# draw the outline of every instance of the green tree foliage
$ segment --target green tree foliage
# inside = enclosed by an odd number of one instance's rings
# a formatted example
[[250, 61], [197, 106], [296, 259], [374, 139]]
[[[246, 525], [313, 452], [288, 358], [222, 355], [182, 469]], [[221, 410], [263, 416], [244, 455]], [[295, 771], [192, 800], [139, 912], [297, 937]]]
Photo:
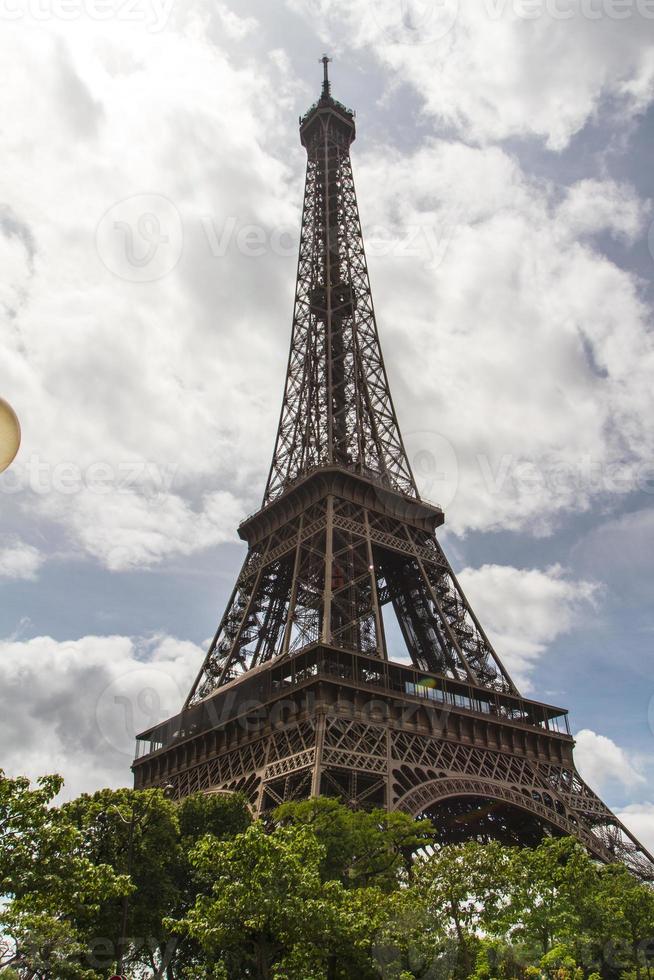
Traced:
[[106, 980], [115, 967], [125, 895], [128, 899], [125, 971], [129, 977], [178, 980], [400, 980], [651, 980], [654, 961], [654, 890], [639, 882], [621, 865], [599, 866], [575, 840], [546, 837], [537, 848], [521, 848], [474, 842], [438, 847], [431, 824], [399, 813], [352, 811], [330, 798], [283, 804], [266, 823], [252, 821], [245, 800], [237, 795], [196, 795], [174, 804], [160, 791], [104, 790], [58, 807], [53, 802], [62, 785], [60, 777], [45, 777], [36, 783], [0, 777], [0, 980]]
[[504, 890], [499, 886], [511, 873], [511, 853], [494, 843], [483, 845], [471, 842], [441, 849], [419, 861], [416, 869], [414, 887], [431, 917], [440, 919], [446, 934], [455, 939], [457, 952], [455, 974], [462, 977], [469, 976], [473, 967], [478, 936], [484, 928], [490, 928], [497, 920], [503, 909]]
[[335, 879], [350, 887], [374, 885], [388, 891], [397, 887], [398, 879], [402, 872], [409, 872], [412, 856], [419, 848], [433, 841], [433, 829], [430, 820], [416, 821], [407, 814], [376, 809], [371, 811], [351, 811], [334, 799], [322, 797], [299, 802], [289, 802], [278, 807], [272, 817], [279, 826], [305, 826], [311, 829], [324, 848], [324, 856], [321, 862], [322, 879]]
[[[166, 798], [161, 790], [140, 791], [121, 789], [101, 791], [92, 795], [84, 795], [61, 808], [65, 815], [82, 833], [87, 857], [96, 862], [105, 862], [126, 875], [130, 864], [132, 891], [129, 898], [128, 927], [129, 944], [126, 961], [131, 968], [143, 968], [172, 977], [185, 965], [195, 963], [197, 950], [192, 943], [183, 943], [162, 925], [167, 916], [181, 917], [194, 903], [199, 893], [211, 891], [213, 877], [207, 880], [197, 873], [190, 860], [190, 854], [197, 841], [207, 835], [216, 840], [228, 838], [245, 829], [251, 822], [245, 799], [237, 794], [194, 794], [177, 805]], [[114, 962], [119, 942], [123, 903], [110, 898], [84, 920], [84, 931], [93, 965], [100, 969]]]
[[211, 896], [200, 896], [186, 917], [174, 927], [200, 942], [212, 969], [220, 968], [230, 977], [260, 977], [269, 980], [310, 980], [328, 977], [372, 976], [368, 956], [373, 936], [380, 927], [384, 913], [384, 894], [375, 888], [346, 889], [339, 880], [324, 881], [321, 873], [326, 851], [309, 828], [300, 826], [280, 827], [268, 834], [259, 822], [232, 840], [222, 842], [207, 836], [194, 849], [192, 860], [202, 873], [215, 876]]
[[97, 913], [103, 901], [116, 898], [129, 890], [129, 879], [116, 873], [109, 862], [91, 860], [84, 852], [84, 837], [66, 818], [62, 811], [50, 805], [62, 786], [61, 777], [51, 776], [40, 778], [34, 789], [26, 778], [8, 778], [0, 770], [0, 895], [6, 899], [0, 914], [0, 931], [5, 938], [3, 965], [12, 967], [19, 976], [86, 980], [96, 975], [79, 962], [85, 948], [84, 921], [88, 914]]
[[644, 970], [650, 979], [654, 962], [654, 890], [640, 886], [629, 872], [622, 865], [611, 865], [601, 869], [597, 905], [601, 923], [601, 933], [604, 938], [603, 954], [605, 959], [612, 959], [614, 963], [622, 963], [633, 971], [635, 977], [639, 978]]
[[592, 861], [583, 847], [569, 838], [548, 838], [535, 850], [519, 849], [511, 857], [511, 884], [508, 904], [501, 922], [511, 937], [533, 945], [545, 956], [554, 945], [564, 945], [571, 948], [598, 923], [592, 921], [597, 909], [595, 901], [599, 882], [597, 864]]
[[[62, 807], [63, 813], [82, 834], [84, 853], [91, 861], [107, 863], [123, 874], [130, 874], [132, 888], [129, 896], [128, 919], [129, 948], [128, 963], [158, 964], [165, 960], [171, 937], [161, 931], [161, 921], [180, 901], [180, 877], [178, 870], [181, 860], [177, 808], [158, 790], [136, 791], [121, 789], [100, 791], [92, 796], [84, 795]], [[80, 922], [90, 950], [90, 961], [98, 971], [114, 964], [119, 943], [122, 915], [122, 899], [109, 898], [97, 909], [90, 909]]]

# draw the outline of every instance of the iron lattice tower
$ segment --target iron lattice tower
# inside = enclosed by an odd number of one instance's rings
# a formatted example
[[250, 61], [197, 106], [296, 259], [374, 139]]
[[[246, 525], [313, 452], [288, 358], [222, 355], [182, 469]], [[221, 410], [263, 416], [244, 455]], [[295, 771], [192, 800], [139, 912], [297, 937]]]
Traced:
[[[320, 794], [337, 795], [353, 806], [378, 806], [431, 816], [444, 842], [475, 837], [529, 843], [550, 832], [575, 835], [601, 860], [623, 860], [642, 875], [651, 876], [654, 860], [576, 773], [566, 711], [521, 696], [472, 610], [434, 534], [445, 518], [440, 508], [420, 498], [396, 418], [378, 336], [350, 159], [350, 146], [355, 137], [354, 113], [332, 98], [325, 57], [322, 95], [300, 120], [300, 137], [308, 155], [292, 334], [285, 389], [272, 463], [260, 510], [240, 524], [239, 535], [248, 543], [247, 555], [218, 630], [180, 714], [139, 736], [134, 771], [137, 788], [171, 783], [179, 794], [244, 790], [258, 815], [285, 801]], [[395, 614], [403, 649], [389, 655], [383, 612]]]

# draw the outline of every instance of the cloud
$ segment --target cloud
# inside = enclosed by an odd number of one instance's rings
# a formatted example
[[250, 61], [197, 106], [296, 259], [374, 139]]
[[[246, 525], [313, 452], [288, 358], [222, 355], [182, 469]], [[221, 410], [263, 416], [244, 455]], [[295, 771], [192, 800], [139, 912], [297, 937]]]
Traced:
[[488, 564], [476, 569], [465, 568], [458, 577], [475, 612], [479, 617], [500, 658], [519, 687], [526, 693], [530, 688], [529, 675], [549, 645], [559, 636], [573, 629], [593, 607], [598, 587], [592, 582], [568, 579], [560, 566], [552, 566], [545, 571]]
[[256, 31], [258, 24], [257, 20], [253, 17], [244, 17], [240, 16], [223, 3], [217, 5], [216, 11], [221, 23], [223, 29], [229, 38], [237, 41], [241, 40]]
[[[424, 495], [445, 505], [448, 524], [454, 531], [504, 529], [549, 533], [565, 514], [587, 510], [598, 500], [616, 499], [640, 487], [654, 453], [654, 397], [650, 380], [654, 365], [654, 346], [649, 328], [651, 313], [637, 278], [608, 260], [593, 242], [599, 232], [633, 237], [646, 223], [647, 209], [630, 187], [609, 181], [574, 184], [563, 194], [547, 182], [527, 177], [514, 157], [497, 148], [477, 149], [444, 140], [431, 140], [411, 154], [367, 154], [356, 166], [365, 233], [370, 227], [373, 244], [370, 264], [382, 339], [403, 432], [421, 434], [409, 442]], [[443, 438], [451, 445], [445, 459], [438, 458]], [[435, 457], [431, 471], [420, 464], [430, 453]]]
[[642, 229], [645, 216], [645, 205], [634, 197], [633, 190], [626, 185], [609, 180], [584, 179], [576, 182], [567, 189], [563, 200], [558, 209], [558, 217], [573, 235], [592, 235], [601, 232], [609, 232], [629, 243], [635, 241]]
[[91, 138], [97, 134], [103, 112], [101, 103], [95, 101], [90, 92], [75, 69], [72, 62], [69, 48], [60, 40], [58, 47], [58, 84], [59, 102], [65, 109], [65, 116], [70, 126], [72, 132], [76, 137]]
[[651, 11], [647, 4], [618, 5], [608, 0], [589, 3], [585, 0], [526, 2], [519, 0], [452, 0], [431, 2], [380, 0], [293, 0], [291, 7], [321, 26], [325, 38], [336, 35], [349, 45], [372, 50], [381, 64], [392, 71], [389, 85], [408, 84], [423, 103], [424, 111], [442, 127], [452, 128], [467, 140], [486, 141], [531, 136], [541, 138], [551, 150], [562, 150], [587, 123], [594, 121], [606, 105], [619, 108], [622, 121], [635, 116], [651, 102], [654, 90], [654, 61], [650, 55]]
[[0, 285], [0, 305], [9, 321], [15, 317], [20, 306], [25, 302], [29, 285], [29, 281], [34, 273], [34, 265], [35, 245], [30, 228], [20, 221], [8, 205], [1, 205], [0, 210], [0, 255], [5, 272]]
[[609, 738], [584, 728], [576, 734], [575, 761], [581, 775], [595, 790], [601, 793], [614, 787], [616, 783], [627, 790], [632, 790], [646, 783], [646, 779], [635, 762], [631, 760], [625, 751]]
[[[283, 82], [289, 66], [278, 55], [236, 68], [226, 54], [231, 38], [249, 35], [256, 24], [220, 8], [218, 21], [203, 26], [196, 8], [177, 13], [179, 32], [148, 34], [147, 24], [79, 19], [64, 25], [54, 17], [38, 26], [12, 22], [5, 33], [3, 61], [17, 82], [3, 97], [3, 117], [14, 120], [4, 179], [12, 194], [3, 243], [13, 281], [4, 303], [11, 318], [3, 393], [15, 406], [23, 427], [22, 452], [0, 487], [11, 528], [19, 533], [26, 520], [47, 520], [66, 532], [68, 550], [84, 551], [112, 569], [148, 567], [174, 553], [185, 554], [235, 537], [235, 526], [260, 501], [282, 386], [292, 300], [293, 258], [267, 248], [255, 258], [244, 247], [243, 229], [253, 226], [270, 238], [277, 229], [296, 224], [302, 184], [277, 152], [280, 132], [294, 124]], [[149, 250], [166, 249], [166, 243], [181, 249], [178, 263], [156, 282], [138, 281]], [[105, 215], [114, 236], [111, 249], [95, 234]], [[136, 201], [132, 224], [121, 224], [124, 199]], [[178, 242], [170, 214], [177, 215], [184, 240]], [[214, 44], [205, 42], [208, 29], [217, 32]], [[216, 95], [198, 100], [200, 91]]]
[[629, 805], [615, 812], [619, 818], [645, 847], [654, 854], [654, 803], [644, 802]]
[[[11, 278], [5, 301], [9, 321], [3, 396], [14, 404], [23, 425], [22, 453], [3, 480], [8, 527], [20, 536], [26, 521], [49, 522], [69, 552], [82, 551], [112, 570], [145, 567], [235, 538], [234, 524], [259, 504], [274, 439], [290, 326], [303, 162], [294, 121], [299, 84], [283, 51], [252, 59], [233, 45], [257, 42], [254, 20], [195, 3], [171, 10], [171, 30], [152, 33], [146, 23], [76, 21], [7, 24], [4, 61], [17, 83], [0, 96], [12, 130], [3, 169], [11, 204], [11, 234], [1, 237]], [[607, 179], [579, 181], [564, 189], [527, 176], [510, 152], [427, 136], [412, 153], [380, 141], [373, 154], [355, 149], [355, 168], [384, 350], [403, 430], [429, 497], [447, 505], [448, 526], [458, 533], [499, 528], [548, 534], [565, 515], [624, 492], [654, 453], [651, 315], [636, 278], [600, 254], [598, 235], [633, 242], [644, 229], [647, 208], [630, 186]], [[489, 43], [530, 45], [542, 26], [509, 25], [494, 19]], [[383, 31], [379, 57], [401, 56], [376, 18], [395, 14], [356, 8], [361, 30]], [[452, 500], [441, 501], [439, 444], [449, 443], [456, 470]], [[478, 47], [464, 6], [451, 35], [467, 54]], [[623, 57], [633, 71], [639, 42], [630, 40]], [[500, 74], [509, 62], [493, 60]], [[349, 24], [347, 10], [333, 8]]]
[[217, 491], [203, 496], [196, 510], [181, 497], [171, 492], [149, 493], [126, 489], [104, 495], [85, 487], [78, 495], [72, 515], [65, 514], [66, 497], [51, 496], [43, 502], [42, 512], [64, 522], [68, 518], [82, 548], [112, 571], [149, 567], [173, 555], [185, 555], [234, 539], [234, 529], [243, 517], [242, 503], [229, 493]]
[[0, 765], [9, 775], [24, 774], [32, 778], [45, 773], [58, 772], [66, 778], [65, 798], [106, 786], [130, 785], [135, 734], [179, 711], [202, 659], [202, 651], [192, 643], [165, 636], [138, 639], [121, 636], [86, 636], [77, 640], [59, 641], [42, 635], [27, 641], [0, 641], [0, 688], [3, 692], [3, 710], [0, 720]]
[[17, 539], [13, 539], [4, 544], [0, 543], [0, 578], [13, 579], [36, 580], [37, 574], [45, 560], [45, 556], [35, 547]]

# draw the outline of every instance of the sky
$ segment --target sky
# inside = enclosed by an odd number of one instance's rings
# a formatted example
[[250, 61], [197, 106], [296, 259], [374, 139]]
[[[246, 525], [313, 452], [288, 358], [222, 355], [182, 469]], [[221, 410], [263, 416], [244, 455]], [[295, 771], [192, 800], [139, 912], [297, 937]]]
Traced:
[[63, 773], [66, 795], [130, 783], [134, 733], [180, 709], [245, 556], [236, 525], [260, 505], [273, 446], [289, 342], [305, 160], [296, 119], [319, 94], [323, 50], [330, 54], [333, 95], [358, 112], [353, 164], [380, 334], [399, 420], [422, 494], [446, 510], [440, 539], [481, 621], [524, 693], [569, 709], [579, 771], [645, 843], [654, 849], [654, 425], [652, 320], [654, 257], [654, 0], [241, 0], [0, 0], [2, 50], [0, 212], [2, 350], [0, 392], [19, 414], [24, 438], [18, 458], [0, 478], [0, 763], [9, 774]]

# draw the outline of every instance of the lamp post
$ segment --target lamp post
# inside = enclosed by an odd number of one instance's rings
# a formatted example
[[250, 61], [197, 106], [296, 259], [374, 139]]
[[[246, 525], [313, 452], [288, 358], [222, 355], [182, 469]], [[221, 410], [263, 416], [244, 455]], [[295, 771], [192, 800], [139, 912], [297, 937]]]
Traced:
[[[135, 800], [132, 804], [129, 820], [124, 816], [117, 805], [111, 804], [106, 811], [115, 810], [121, 821], [128, 826], [127, 873], [131, 878], [134, 844], [134, 833], [139, 817], [144, 816], [149, 808], [149, 803], [139, 814]], [[120, 978], [123, 974], [123, 964], [125, 949], [127, 941], [127, 932], [129, 908], [129, 894], [125, 893], [122, 904], [120, 934], [117, 946], [116, 967], [116, 973]], [[163, 795], [165, 799], [171, 799], [174, 795], [174, 787], [170, 783], [163, 788]]]

